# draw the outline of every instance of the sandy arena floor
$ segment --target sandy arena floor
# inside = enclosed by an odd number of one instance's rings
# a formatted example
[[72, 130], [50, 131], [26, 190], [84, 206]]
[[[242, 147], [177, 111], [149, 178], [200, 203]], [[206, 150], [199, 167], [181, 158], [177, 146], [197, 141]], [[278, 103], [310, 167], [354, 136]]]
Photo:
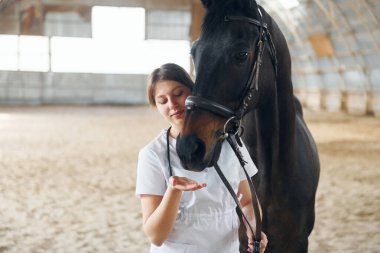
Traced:
[[[61, 253], [101, 253], [110, 252], [117, 253], [148, 252], [149, 243], [141, 230], [141, 218], [139, 201], [134, 196], [137, 154], [139, 149], [154, 137], [166, 124], [151, 108], [140, 107], [2, 107], [0, 111], [0, 253], [37, 253], [42, 252]], [[357, 117], [340, 114], [306, 112], [306, 119], [318, 145], [322, 168], [316, 206], [317, 218], [315, 228], [310, 238], [310, 252], [380, 252], [380, 120], [372, 117]]]

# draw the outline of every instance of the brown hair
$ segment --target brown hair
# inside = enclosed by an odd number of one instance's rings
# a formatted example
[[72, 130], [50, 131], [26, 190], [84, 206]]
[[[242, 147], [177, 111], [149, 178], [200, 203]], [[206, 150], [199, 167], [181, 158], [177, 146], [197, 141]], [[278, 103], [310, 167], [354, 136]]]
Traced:
[[154, 90], [157, 82], [164, 80], [171, 81], [175, 81], [187, 87], [192, 91], [194, 83], [189, 74], [180, 66], [176, 64], [172, 63], [167, 63], [154, 70], [150, 75], [148, 80], [147, 93], [148, 101], [151, 106], [156, 106], [154, 95]]

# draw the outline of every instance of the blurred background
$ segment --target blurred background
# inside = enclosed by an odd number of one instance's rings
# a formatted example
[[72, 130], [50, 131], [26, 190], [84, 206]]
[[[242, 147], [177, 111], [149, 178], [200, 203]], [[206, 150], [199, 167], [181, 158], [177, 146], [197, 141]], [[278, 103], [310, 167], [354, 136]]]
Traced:
[[[189, 51], [191, 44], [198, 36], [204, 11], [200, 1], [182, 0], [117, 0], [101, 1], [69, 0], [65, 1], [53, 0], [0, 0], [0, 104], [141, 104], [146, 102], [144, 93], [146, 77], [155, 67], [167, 62], [174, 62], [191, 71]], [[380, 5], [378, 0], [317, 0], [313, 1], [299, 0], [268, 0], [259, 2], [275, 19], [286, 36], [292, 57], [293, 82], [295, 91], [305, 106], [315, 109], [331, 111], [343, 111], [348, 113], [376, 115], [380, 115], [380, 32], [379, 27]]]
[[[139, 201], [134, 195], [138, 151], [168, 125], [147, 103], [145, 92], [147, 76], [155, 68], [167, 62], [177, 63], [193, 74], [190, 56], [191, 43], [199, 37], [204, 10], [199, 0], [0, 0], [0, 253], [74, 252], [111, 253], [148, 252], [149, 243], [141, 228], [141, 214]], [[321, 175], [316, 200], [316, 223], [310, 238], [309, 252], [380, 252], [380, 0], [262, 0], [258, 1], [276, 21], [286, 37], [292, 58], [292, 75], [294, 91], [303, 104], [305, 119], [317, 143], [321, 162]]]

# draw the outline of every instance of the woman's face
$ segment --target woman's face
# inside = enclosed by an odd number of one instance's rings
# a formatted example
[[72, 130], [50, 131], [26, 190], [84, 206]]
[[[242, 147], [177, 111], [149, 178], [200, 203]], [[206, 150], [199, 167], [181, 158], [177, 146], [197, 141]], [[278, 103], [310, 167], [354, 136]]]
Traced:
[[178, 130], [182, 127], [185, 116], [185, 99], [189, 96], [191, 92], [189, 88], [182, 84], [178, 82], [170, 80], [161, 80], [156, 83], [154, 91], [154, 95], [156, 106], [160, 114], [174, 127]]

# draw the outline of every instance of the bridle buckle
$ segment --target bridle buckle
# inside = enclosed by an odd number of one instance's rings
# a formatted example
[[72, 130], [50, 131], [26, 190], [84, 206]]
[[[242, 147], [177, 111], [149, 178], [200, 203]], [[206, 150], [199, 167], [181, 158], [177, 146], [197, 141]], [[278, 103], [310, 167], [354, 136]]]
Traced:
[[[235, 135], [237, 134], [241, 126], [241, 119], [239, 120], [237, 116], [232, 116], [226, 121], [224, 125], [223, 131], [224, 135], [225, 133], [229, 134], [228, 133]], [[229, 125], [231, 125], [230, 129], [228, 129]]]

